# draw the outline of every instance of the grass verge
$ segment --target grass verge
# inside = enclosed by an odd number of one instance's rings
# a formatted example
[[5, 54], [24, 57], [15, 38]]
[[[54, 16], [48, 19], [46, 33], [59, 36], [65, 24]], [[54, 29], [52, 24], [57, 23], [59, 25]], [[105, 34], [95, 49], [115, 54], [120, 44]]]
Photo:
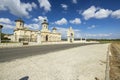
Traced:
[[110, 80], [120, 80], [120, 42], [114, 42], [111, 44], [110, 51], [111, 49], [111, 55], [113, 56], [110, 56]]

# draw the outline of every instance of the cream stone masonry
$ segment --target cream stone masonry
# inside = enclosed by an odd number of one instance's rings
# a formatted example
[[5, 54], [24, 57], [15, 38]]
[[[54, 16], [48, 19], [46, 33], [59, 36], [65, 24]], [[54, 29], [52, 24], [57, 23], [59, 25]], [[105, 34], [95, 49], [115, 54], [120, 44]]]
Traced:
[[44, 22], [42, 24], [41, 37], [42, 41], [45, 41], [43, 42], [47, 41], [51, 41], [51, 42], [55, 41], [56, 42], [61, 41], [61, 34], [59, 32], [58, 34], [56, 30], [58, 30], [54, 27], [52, 30], [52, 31], [51, 33], [49, 29], [48, 31], [48, 25], [49, 25], [45, 19]]
[[31, 30], [24, 26], [24, 21], [21, 19], [17, 19], [19, 20], [15, 20], [16, 24], [16, 26], [14, 30], [14, 40], [12, 37], [11, 41], [12, 40], [16, 42], [21, 42], [25, 41], [30, 42], [39, 42], [39, 44], [41, 40], [43, 42], [51, 41], [49, 42], [56, 42], [61, 41], [61, 34], [56, 31], [57, 30], [55, 27], [52, 29], [52, 33], [48, 28], [48, 24], [49, 25], [47, 21], [45, 19], [42, 24], [41, 23], [42, 28], [40, 32], [40, 36], [39, 35], [40, 39], [39, 37], [40, 41], [39, 41], [38, 41], [37, 37], [38, 39], [38, 32], [40, 31], [35, 30], [37, 31], [33, 30]]

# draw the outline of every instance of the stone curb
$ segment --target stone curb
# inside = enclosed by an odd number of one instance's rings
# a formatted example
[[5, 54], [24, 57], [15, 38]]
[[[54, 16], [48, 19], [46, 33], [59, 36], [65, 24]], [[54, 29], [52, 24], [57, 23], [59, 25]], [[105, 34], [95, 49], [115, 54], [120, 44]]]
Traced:
[[[49, 45], [62, 44], [71, 44], [73, 43], [64, 42], [66, 43], [50, 43], [52, 44], [48, 43], [44, 43], [32, 45], [23, 45], [11, 46], [0, 46], [0, 50], [2, 48], [11, 48], [24, 47], [28, 47], [35, 46], [48, 45]], [[74, 44], [77, 44], [78, 43], [78, 44], [82, 42], [75, 42]], [[90, 42], [83, 42], [87, 44], [88, 43]]]
[[110, 66], [109, 59], [111, 55], [111, 53], [110, 49], [111, 43], [108, 47], [108, 49], [106, 59], [106, 65], [105, 76], [105, 80], [110, 80], [110, 73], [109, 75], [110, 70]]

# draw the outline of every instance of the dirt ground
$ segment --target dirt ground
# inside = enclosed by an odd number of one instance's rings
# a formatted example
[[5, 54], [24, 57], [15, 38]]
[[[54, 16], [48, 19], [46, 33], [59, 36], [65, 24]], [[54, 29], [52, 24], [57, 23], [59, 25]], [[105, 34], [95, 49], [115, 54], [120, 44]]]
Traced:
[[120, 80], [120, 42], [116, 42], [118, 43], [112, 43], [111, 46], [110, 51], [111, 49], [111, 55], [113, 56], [110, 56], [110, 79], [113, 80]]

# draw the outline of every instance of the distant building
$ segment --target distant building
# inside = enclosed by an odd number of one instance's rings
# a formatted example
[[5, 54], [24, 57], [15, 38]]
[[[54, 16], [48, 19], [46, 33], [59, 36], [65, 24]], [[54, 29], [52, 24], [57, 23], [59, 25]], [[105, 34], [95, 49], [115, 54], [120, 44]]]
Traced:
[[[26, 27], [24, 27], [24, 21], [20, 19], [16, 20], [15, 19], [16, 25], [16, 26], [14, 30], [14, 39], [11, 39], [17, 42], [27, 41], [30, 42], [36, 42], [37, 40], [37, 35], [38, 31], [37, 30], [35, 31], [36, 30], [31, 30]], [[42, 28], [40, 32], [41, 38], [40, 38], [42, 42], [46, 42], [49, 41], [54, 42], [61, 41], [61, 34], [56, 31], [57, 29], [55, 27], [52, 29], [52, 33], [48, 28], [48, 24], [49, 25], [47, 21], [45, 19], [42, 24], [41, 23]]]

